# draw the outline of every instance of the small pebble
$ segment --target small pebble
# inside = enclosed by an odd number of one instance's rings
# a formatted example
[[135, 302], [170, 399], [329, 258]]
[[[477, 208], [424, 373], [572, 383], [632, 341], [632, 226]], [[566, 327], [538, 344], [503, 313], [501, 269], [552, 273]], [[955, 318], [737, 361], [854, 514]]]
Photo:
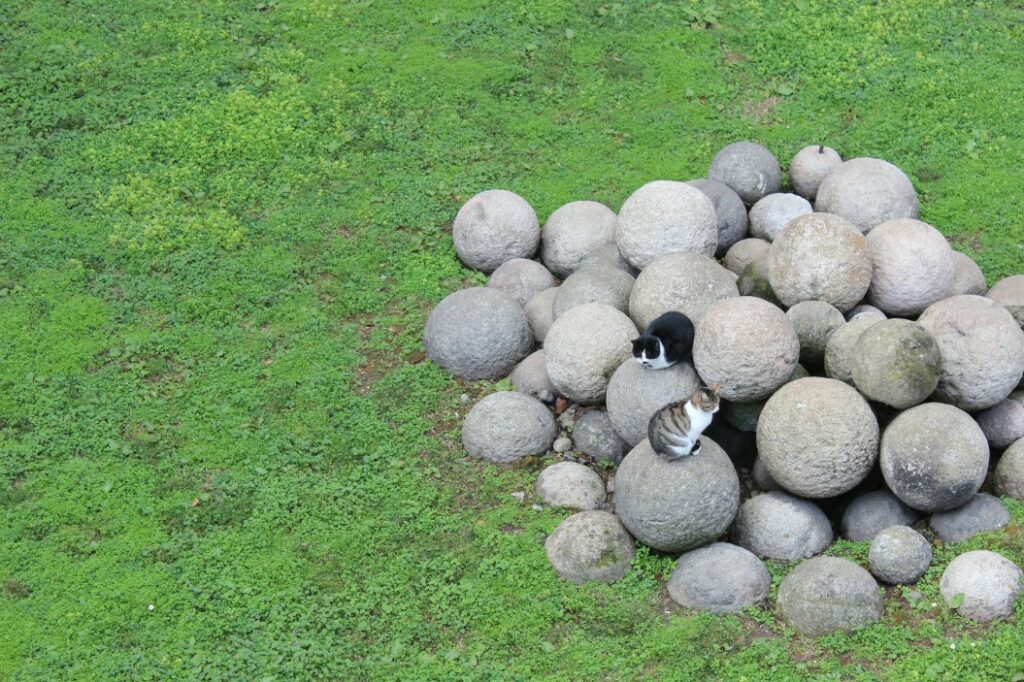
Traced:
[[460, 401], [463, 403], [468, 403], [470, 398], [469, 398], [468, 394], [464, 393], [460, 395]]
[[924, 598], [924, 594], [919, 591], [915, 590], [908, 593], [907, 596], [908, 599], [915, 602], [922, 600]]
[[510, 494], [521, 503], [524, 502], [526, 495], [525, 491], [517, 491]]
[[607, 491], [609, 494], [613, 494], [615, 489], [615, 481], [614, 476], [610, 476], [607, 481], [606, 486]]
[[532, 504], [532, 508], [534, 511], [538, 511], [538, 512], [543, 510], [543, 508], [541, 505], [534, 503], [536, 504]]
[[571, 449], [572, 445], [571, 440], [567, 437], [560, 437], [554, 441], [552, 448], [553, 447], [554, 452], [558, 453], [562, 453], [567, 451]]

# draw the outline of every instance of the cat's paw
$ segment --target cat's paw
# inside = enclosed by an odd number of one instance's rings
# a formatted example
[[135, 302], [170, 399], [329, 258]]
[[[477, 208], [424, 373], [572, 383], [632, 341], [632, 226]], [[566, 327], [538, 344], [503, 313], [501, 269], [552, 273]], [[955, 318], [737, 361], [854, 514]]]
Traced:
[[693, 447], [689, 453], [690, 456], [698, 455], [701, 449], [701, 443], [699, 440]]

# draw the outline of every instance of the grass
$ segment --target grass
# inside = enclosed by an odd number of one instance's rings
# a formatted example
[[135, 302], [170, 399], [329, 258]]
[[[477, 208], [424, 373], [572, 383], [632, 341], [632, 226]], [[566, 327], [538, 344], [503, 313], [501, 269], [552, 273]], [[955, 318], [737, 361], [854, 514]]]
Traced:
[[[307, 680], [322, 679], [1007, 680], [1024, 678], [1024, 615], [988, 627], [971, 624], [942, 607], [936, 588], [943, 566], [964, 548], [988, 547], [1024, 564], [1024, 506], [1011, 502], [1012, 526], [953, 548], [940, 547], [914, 601], [895, 589], [884, 621], [857, 633], [807, 640], [783, 628], [769, 611], [722, 619], [674, 611], [660, 588], [672, 560], [641, 551], [631, 573], [618, 584], [575, 586], [555, 579], [540, 545], [565, 514], [519, 504], [509, 493], [531, 489], [536, 467], [501, 469], [466, 460], [458, 442], [464, 392], [477, 397], [491, 386], [462, 384], [421, 358], [421, 328], [430, 307], [452, 290], [484, 279], [457, 264], [447, 227], [464, 199], [491, 186], [525, 195], [542, 219], [568, 200], [595, 199], [615, 207], [649, 179], [701, 177], [716, 149], [736, 139], [758, 139], [786, 162], [802, 146], [823, 141], [847, 156], [881, 156], [907, 170], [922, 197], [922, 215], [980, 263], [990, 281], [1021, 270], [1024, 140], [1017, 109], [1024, 92], [1024, 12], [1017, 2], [790, 3], [428, 2], [217, 0], [201, 3], [8, 0], [0, 10], [0, 678], [15, 680]], [[833, 550], [864, 560], [864, 545], [842, 544]]]

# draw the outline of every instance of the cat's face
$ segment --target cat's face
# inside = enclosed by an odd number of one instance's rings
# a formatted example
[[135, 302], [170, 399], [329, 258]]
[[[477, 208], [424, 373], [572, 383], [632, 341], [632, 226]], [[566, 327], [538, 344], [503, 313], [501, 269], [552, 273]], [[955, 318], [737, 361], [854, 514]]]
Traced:
[[665, 357], [664, 350], [659, 339], [652, 335], [642, 335], [632, 341], [633, 348], [632, 352], [635, 359], [641, 363], [645, 368], [652, 369], [662, 369], [669, 365]]
[[719, 410], [720, 402], [718, 394], [719, 384], [715, 384], [710, 387], [699, 389], [690, 400], [700, 409], [706, 412], [715, 413]]

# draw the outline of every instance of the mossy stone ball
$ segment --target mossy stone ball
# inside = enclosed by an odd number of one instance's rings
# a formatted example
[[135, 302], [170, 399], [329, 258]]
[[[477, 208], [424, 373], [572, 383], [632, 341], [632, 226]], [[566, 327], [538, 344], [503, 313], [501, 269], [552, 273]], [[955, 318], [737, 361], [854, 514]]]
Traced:
[[796, 331], [800, 345], [800, 362], [806, 366], [815, 369], [823, 368], [826, 345], [833, 332], [846, 323], [841, 311], [825, 301], [810, 300], [800, 302], [787, 310], [786, 315]]
[[941, 369], [941, 355], [937, 342], [920, 324], [902, 319], [890, 319], [873, 324], [860, 335], [854, 345], [851, 372], [855, 386], [869, 399], [899, 409], [904, 409], [925, 401], [937, 387]]
[[577, 583], [583, 583], [588, 581], [609, 583], [621, 579], [628, 572], [635, 554], [635, 545], [633, 539], [617, 517], [609, 512], [595, 510], [580, 512], [569, 517], [558, 526], [545, 541], [546, 554], [554, 569], [561, 578]]

